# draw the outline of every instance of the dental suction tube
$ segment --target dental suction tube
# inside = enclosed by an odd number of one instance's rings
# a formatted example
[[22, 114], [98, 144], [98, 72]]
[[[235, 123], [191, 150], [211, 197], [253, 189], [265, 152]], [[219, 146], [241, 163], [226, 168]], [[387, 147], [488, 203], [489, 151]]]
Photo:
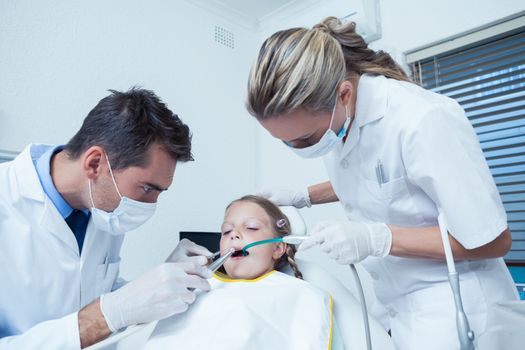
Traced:
[[459, 275], [456, 270], [451, 247], [448, 235], [447, 225], [444, 214], [441, 211], [438, 217], [438, 222], [443, 243], [448, 270], [448, 278], [453, 294], [456, 311], [456, 323], [461, 350], [474, 350], [473, 340], [474, 342], [474, 333], [470, 328], [468, 320], [463, 307], [460, 289]]
[[350, 264], [350, 266], [356, 285], [359, 295], [362, 312], [364, 326], [365, 330], [367, 350], [372, 350], [370, 328], [366, 302], [363, 290], [359, 276], [356, 268], [354, 264]]

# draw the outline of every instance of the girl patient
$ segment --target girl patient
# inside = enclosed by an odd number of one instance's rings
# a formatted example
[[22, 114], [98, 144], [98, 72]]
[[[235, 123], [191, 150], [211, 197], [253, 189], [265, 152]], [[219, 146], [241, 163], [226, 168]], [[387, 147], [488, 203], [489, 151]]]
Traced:
[[[248, 250], [249, 255], [232, 257], [224, 264], [222, 273], [217, 273], [209, 280], [212, 287], [210, 292], [198, 295], [196, 301], [185, 314], [177, 315], [159, 322], [144, 349], [204, 349], [208, 348], [233, 350], [240, 349], [330, 349], [332, 340], [332, 302], [329, 296], [302, 280], [302, 275], [294, 259], [295, 247], [281, 242], [254, 246]], [[221, 230], [220, 250], [225, 252], [232, 248], [240, 250], [249, 243], [290, 234], [291, 228], [287, 218], [272, 202], [258, 196], [245, 196], [233, 202], [227, 207]], [[280, 272], [291, 269], [296, 277]]]

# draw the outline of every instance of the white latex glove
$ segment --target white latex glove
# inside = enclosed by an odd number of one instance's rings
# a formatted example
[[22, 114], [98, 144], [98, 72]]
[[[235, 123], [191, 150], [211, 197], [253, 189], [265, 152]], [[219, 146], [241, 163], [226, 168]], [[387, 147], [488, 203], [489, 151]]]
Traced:
[[261, 189], [255, 194], [268, 199], [278, 206], [293, 206], [297, 208], [310, 207], [312, 206], [307, 188], [297, 191], [292, 190], [272, 189]]
[[196, 288], [206, 291], [210, 291], [210, 285], [206, 279], [214, 274], [208, 269], [194, 262], [184, 262], [180, 263], [162, 263], [137, 279], [130, 282], [119, 289], [100, 297], [100, 307], [110, 331], [114, 332], [130, 325], [149, 322], [162, 319], [187, 310], [189, 304], [193, 303], [196, 297], [195, 293], [187, 288]]
[[205, 265], [209, 262], [208, 258], [212, 256], [212, 254], [208, 249], [193, 242], [187, 239], [182, 239], [166, 260], [166, 262], [194, 262], [201, 265]]
[[305, 250], [319, 244], [321, 250], [329, 255], [329, 257], [341, 264], [353, 264], [361, 261], [370, 255], [378, 257], [384, 257], [390, 253], [392, 242], [392, 233], [386, 224], [382, 223], [372, 223], [345, 221], [344, 222], [334, 221], [325, 221], [317, 224], [311, 232], [310, 237], [306, 240], [298, 247], [298, 251]]

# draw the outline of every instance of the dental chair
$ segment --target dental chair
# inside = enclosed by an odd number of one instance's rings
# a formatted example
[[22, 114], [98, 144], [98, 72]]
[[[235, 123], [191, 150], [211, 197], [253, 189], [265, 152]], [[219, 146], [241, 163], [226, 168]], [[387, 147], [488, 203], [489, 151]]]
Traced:
[[[345, 350], [367, 350], [364, 324], [360, 302], [340, 281], [327, 271], [311, 261], [305, 259], [295, 258], [305, 281], [330, 294], [333, 300], [333, 313], [337, 330], [334, 335], [333, 343], [342, 343]], [[156, 322], [145, 325], [139, 325], [130, 327], [126, 330], [86, 349], [88, 350], [141, 350], [156, 326]], [[372, 350], [396, 350], [390, 337], [377, 320], [369, 314], [369, 320], [372, 343]], [[288, 217], [295, 235], [306, 235], [306, 225], [298, 210], [293, 207], [281, 207], [281, 209]], [[293, 275], [291, 269], [283, 272]]]
[[[346, 350], [366, 350], [366, 340], [365, 329], [360, 302], [341, 282], [330, 273], [315, 263], [304, 259], [296, 258], [296, 261], [303, 275], [304, 279], [313, 285], [331, 295], [333, 300], [333, 312], [336, 325], [338, 329], [338, 335]], [[372, 344], [372, 349], [385, 350], [396, 350], [391, 339], [391, 338], [378, 321], [371, 315], [369, 315], [369, 321]], [[294, 207], [280, 207], [289, 219], [294, 235], [306, 235], [306, 225], [299, 211]], [[334, 343], [340, 340], [334, 339]]]

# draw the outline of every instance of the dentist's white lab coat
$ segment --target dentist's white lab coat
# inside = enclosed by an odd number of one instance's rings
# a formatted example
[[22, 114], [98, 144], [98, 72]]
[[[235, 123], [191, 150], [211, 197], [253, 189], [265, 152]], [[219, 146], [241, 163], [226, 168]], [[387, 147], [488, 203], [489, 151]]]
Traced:
[[[416, 85], [379, 76], [362, 75], [358, 85], [355, 118], [346, 141], [323, 159], [333, 187], [350, 220], [382, 222], [405, 227], [437, 226], [438, 206], [443, 209], [452, 235], [468, 250], [490, 243], [507, 227], [506, 213], [473, 129], [460, 106], [451, 99], [423, 89]], [[459, 349], [456, 330], [454, 301], [447, 278], [446, 262], [428, 259], [413, 259], [388, 256], [384, 258], [369, 257], [361, 263], [371, 275], [378, 298], [387, 308], [393, 339], [398, 349], [406, 350]], [[517, 299], [517, 292], [502, 258], [456, 262], [456, 267], [460, 275], [462, 296], [471, 327], [479, 334], [485, 328], [488, 306], [497, 301]], [[379, 184], [377, 173], [378, 161], [383, 171], [383, 184]]]
[[67, 350], [80, 349], [77, 311], [104, 293], [112, 290], [118, 274], [119, 254], [123, 236], [111, 236], [95, 229], [92, 220], [89, 221], [81, 256], [79, 256], [77, 241], [63, 218], [43, 190], [32, 161], [46, 151], [51, 146], [29, 145], [14, 161], [0, 164], [0, 350], [11, 349]]

